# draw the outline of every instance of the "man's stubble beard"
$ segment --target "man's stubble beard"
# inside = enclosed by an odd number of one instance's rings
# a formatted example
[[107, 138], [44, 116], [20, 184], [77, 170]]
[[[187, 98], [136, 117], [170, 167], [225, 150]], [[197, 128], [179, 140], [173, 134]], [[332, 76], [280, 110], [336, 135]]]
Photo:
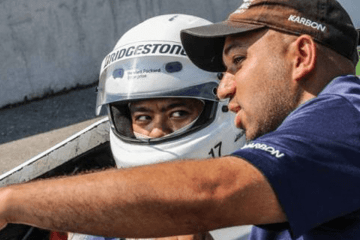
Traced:
[[[291, 89], [289, 82], [289, 80], [284, 79], [283, 75], [281, 75], [280, 70], [277, 75], [273, 79], [268, 82], [272, 83], [264, 85], [262, 90], [264, 91], [266, 96], [257, 100], [260, 100], [255, 105], [263, 106], [259, 112], [258, 116], [254, 116], [253, 119], [257, 127], [253, 133], [249, 135], [246, 135], [246, 140], [250, 141], [275, 130], [279, 127], [286, 117], [299, 105], [303, 91], [298, 87], [295, 89]], [[247, 133], [246, 129], [244, 133]]]

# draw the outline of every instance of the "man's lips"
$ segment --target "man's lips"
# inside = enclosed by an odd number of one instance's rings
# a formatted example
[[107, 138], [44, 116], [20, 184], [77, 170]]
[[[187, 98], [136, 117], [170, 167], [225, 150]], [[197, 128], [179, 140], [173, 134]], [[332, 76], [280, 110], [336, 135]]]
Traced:
[[235, 126], [238, 128], [243, 128], [240, 114], [240, 111], [238, 111], [235, 117], [234, 122]]
[[235, 113], [239, 112], [241, 109], [241, 108], [238, 104], [230, 102], [228, 105], [229, 110]]
[[229, 103], [228, 107], [230, 111], [234, 112], [235, 113], [236, 113], [234, 120], [235, 126], [238, 128], [242, 128], [240, 113], [241, 113], [241, 109], [242, 109], [238, 104], [234, 103]]

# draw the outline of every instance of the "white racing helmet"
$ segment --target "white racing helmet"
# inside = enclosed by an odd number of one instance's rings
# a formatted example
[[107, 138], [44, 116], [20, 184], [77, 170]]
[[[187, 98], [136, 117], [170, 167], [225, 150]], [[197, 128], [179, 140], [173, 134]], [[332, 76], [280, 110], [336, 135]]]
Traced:
[[[206, 72], [193, 65], [186, 55], [180, 40], [180, 30], [188, 28], [211, 24], [211, 22], [198, 17], [180, 14], [170, 14], [151, 18], [139, 24], [124, 34], [117, 43], [113, 51], [108, 54], [103, 61], [101, 67], [96, 109], [96, 113], [99, 114], [103, 105], [107, 106], [108, 113], [111, 124], [110, 137], [110, 142], [113, 155], [118, 167], [126, 167], [179, 159], [216, 157], [229, 154], [242, 146], [245, 141], [244, 132], [233, 125], [234, 114], [227, 110], [227, 101], [219, 101], [216, 97], [216, 91], [219, 81], [219, 74]], [[205, 103], [202, 112], [194, 124], [185, 131], [176, 131], [179, 133], [159, 138], [138, 139], [134, 136], [129, 109], [129, 103], [138, 100], [153, 99], [155, 98], [191, 98], [200, 100]]]

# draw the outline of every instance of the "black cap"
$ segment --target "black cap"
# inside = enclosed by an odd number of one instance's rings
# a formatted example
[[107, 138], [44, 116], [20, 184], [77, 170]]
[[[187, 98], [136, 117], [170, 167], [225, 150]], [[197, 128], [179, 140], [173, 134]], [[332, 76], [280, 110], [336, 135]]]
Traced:
[[195, 65], [204, 70], [214, 72], [226, 71], [222, 59], [222, 52], [226, 35], [227, 36], [263, 28], [268, 28], [296, 35], [308, 34], [317, 42], [335, 51], [349, 59], [356, 65], [359, 59], [358, 55], [357, 46], [359, 41], [357, 32], [348, 14], [340, 4], [335, 0], [244, 0], [244, 3], [224, 21], [219, 23], [183, 30], [181, 32], [181, 40], [188, 56]]

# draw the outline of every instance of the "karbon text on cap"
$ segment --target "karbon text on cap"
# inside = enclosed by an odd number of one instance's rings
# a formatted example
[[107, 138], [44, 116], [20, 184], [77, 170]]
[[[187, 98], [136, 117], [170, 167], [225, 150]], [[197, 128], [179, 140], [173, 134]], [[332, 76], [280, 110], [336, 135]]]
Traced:
[[245, 0], [239, 8], [229, 15], [228, 19], [222, 22], [200, 27], [186, 29], [181, 31], [181, 39], [186, 52], [193, 63], [201, 69], [213, 72], [221, 72], [225, 70], [222, 60], [222, 53], [225, 37], [231, 35], [263, 28], [268, 28], [296, 35], [307, 34], [313, 37], [315, 41], [335, 51], [349, 59], [356, 65], [358, 61], [358, 54], [357, 50], [358, 38], [358, 34], [348, 14], [342, 6], [335, 0]]

